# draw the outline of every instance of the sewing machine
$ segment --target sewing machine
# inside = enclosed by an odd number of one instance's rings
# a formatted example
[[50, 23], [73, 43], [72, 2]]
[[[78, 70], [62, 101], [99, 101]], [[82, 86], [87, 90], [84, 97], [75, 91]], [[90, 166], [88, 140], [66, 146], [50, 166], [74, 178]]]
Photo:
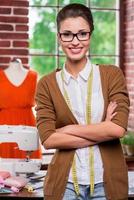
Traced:
[[0, 143], [14, 142], [18, 144], [18, 148], [26, 152], [26, 158], [24, 159], [20, 159], [0, 158], [0, 170], [7, 170], [11, 172], [12, 174], [21, 173], [26, 173], [24, 174], [30, 173], [34, 173], [40, 170], [41, 166], [41, 160], [39, 159], [30, 159], [30, 155], [31, 153], [39, 148], [39, 138], [37, 129], [35, 127], [27, 126], [15, 125], [17, 126], [11, 125], [0, 125]]

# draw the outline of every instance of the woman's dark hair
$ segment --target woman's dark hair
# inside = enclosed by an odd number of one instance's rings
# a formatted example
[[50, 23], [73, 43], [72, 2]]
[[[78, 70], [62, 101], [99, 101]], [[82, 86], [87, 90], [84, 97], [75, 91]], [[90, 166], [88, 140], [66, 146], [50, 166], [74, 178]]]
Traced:
[[93, 19], [92, 14], [90, 8], [89, 8], [82, 4], [72, 3], [74, 4], [70, 4], [62, 8], [59, 12], [57, 16], [57, 27], [59, 32], [60, 27], [60, 23], [66, 19], [69, 18], [81, 17], [85, 19], [88, 23], [91, 31], [91, 34], [94, 29]]

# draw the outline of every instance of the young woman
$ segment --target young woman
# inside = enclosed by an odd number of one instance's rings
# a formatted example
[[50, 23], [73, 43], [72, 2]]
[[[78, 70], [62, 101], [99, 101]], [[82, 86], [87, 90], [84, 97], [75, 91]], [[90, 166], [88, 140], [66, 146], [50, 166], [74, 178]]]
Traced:
[[123, 75], [120, 69], [114, 66], [108, 65], [108, 66], [92, 64], [86, 55], [90, 45], [91, 35], [94, 28], [92, 15], [89, 8], [81, 4], [69, 4], [59, 11], [57, 18], [58, 38], [61, 46], [66, 56], [66, 60], [62, 70], [54, 72], [42, 78], [38, 84], [36, 97], [37, 105], [37, 125], [42, 143], [46, 149], [56, 148], [57, 150], [49, 166], [45, 180], [44, 189], [45, 200], [85, 200], [94, 199], [103, 200], [108, 199], [115, 200], [128, 198], [128, 194], [127, 171], [125, 162], [119, 140], [124, 134], [127, 127], [129, 101]]

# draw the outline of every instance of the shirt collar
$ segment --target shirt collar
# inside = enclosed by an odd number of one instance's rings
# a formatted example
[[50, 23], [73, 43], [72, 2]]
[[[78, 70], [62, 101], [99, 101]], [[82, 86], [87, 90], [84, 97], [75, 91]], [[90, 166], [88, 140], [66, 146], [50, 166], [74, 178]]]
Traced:
[[[92, 66], [91, 62], [87, 57], [87, 62], [85, 66], [82, 71], [80, 71], [78, 76], [82, 77], [85, 81], [87, 81], [90, 73], [91, 71]], [[65, 65], [65, 63], [63, 67], [64, 76], [64, 80], [66, 84], [69, 84], [71, 78], [73, 78], [73, 76], [66, 70]]]

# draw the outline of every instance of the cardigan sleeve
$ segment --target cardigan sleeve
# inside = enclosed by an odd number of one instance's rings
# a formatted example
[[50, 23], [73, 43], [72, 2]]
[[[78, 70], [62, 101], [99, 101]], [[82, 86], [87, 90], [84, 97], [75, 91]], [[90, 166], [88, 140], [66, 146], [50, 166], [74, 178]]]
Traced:
[[115, 101], [117, 102], [117, 106], [116, 110], [117, 114], [116, 115], [112, 120], [112, 122], [126, 129], [127, 129], [128, 120], [129, 108], [129, 99], [127, 90], [125, 82], [125, 79], [123, 73], [120, 69], [116, 67], [111, 73], [109, 77], [109, 91], [108, 89], [109, 95], [109, 102], [111, 101]]
[[35, 101], [36, 99], [36, 109], [35, 107], [36, 113], [36, 124], [39, 132], [40, 138], [42, 143], [52, 134], [55, 132], [56, 128], [55, 129], [55, 124], [56, 118], [54, 108], [51, 97], [47, 84], [45, 77], [38, 82], [37, 87]]

